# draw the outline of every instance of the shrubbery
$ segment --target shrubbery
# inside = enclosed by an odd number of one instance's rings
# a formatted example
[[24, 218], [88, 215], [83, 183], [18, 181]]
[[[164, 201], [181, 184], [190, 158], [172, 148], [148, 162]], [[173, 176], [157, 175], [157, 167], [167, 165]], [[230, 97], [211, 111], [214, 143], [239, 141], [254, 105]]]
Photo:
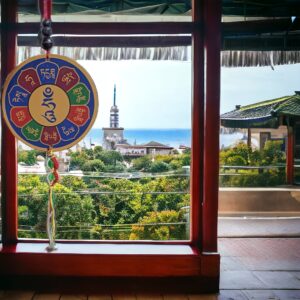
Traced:
[[[190, 197], [189, 178], [183, 168], [190, 165], [191, 157], [190, 151], [180, 154], [160, 155], [153, 157], [148, 155], [138, 158], [124, 160], [120, 153], [113, 151], [105, 151], [99, 146], [92, 149], [84, 149], [80, 152], [70, 152], [71, 161], [70, 168], [84, 171], [86, 175], [81, 178], [70, 176], [62, 177], [60, 183], [55, 185], [54, 192], [56, 210], [57, 232], [57, 238], [74, 239], [178, 239], [187, 239], [186, 233], [187, 217], [185, 208], [190, 205]], [[232, 148], [225, 149], [220, 152], [220, 162], [221, 168], [220, 185], [238, 187], [271, 186], [279, 185], [285, 183], [285, 169], [277, 166], [285, 165], [285, 155], [280, 142], [268, 141], [262, 151], [253, 150], [242, 143]], [[46, 225], [48, 186], [44, 176], [20, 175], [18, 189], [19, 197], [19, 237], [46, 238]], [[116, 172], [120, 173], [125, 172], [142, 172], [153, 173], [144, 178], [130, 179], [104, 178], [102, 172]], [[19, 160], [30, 164], [36, 161], [37, 152], [21, 151]], [[165, 172], [171, 172], [170, 176], [159, 176]], [[251, 166], [260, 167], [256, 169], [246, 168]], [[277, 167], [269, 169], [269, 165]]]
[[[86, 177], [82, 179], [77, 177], [67, 176], [62, 178], [61, 183], [54, 186], [54, 203], [56, 208], [57, 238], [70, 239], [128, 239], [133, 237], [134, 228], [131, 224], [142, 224], [149, 221], [149, 216], [157, 215], [156, 224], [152, 226], [158, 232], [163, 231], [160, 235], [151, 234], [156, 239], [184, 239], [185, 224], [175, 225], [175, 229], [170, 225], [167, 233], [163, 234], [164, 230], [158, 228], [168, 226], [158, 224], [164, 215], [163, 211], [168, 211], [169, 220], [184, 222], [180, 210], [189, 203], [189, 180], [181, 177], [167, 178], [149, 178], [137, 180]], [[48, 185], [43, 177], [28, 175], [20, 175], [18, 188], [19, 198], [19, 237], [46, 238], [46, 223], [48, 192]], [[148, 235], [148, 230], [144, 235], [140, 232], [139, 239], [146, 239]], [[170, 194], [163, 194], [170, 191], [175, 192]], [[174, 220], [173, 216], [177, 216]]]
[[[285, 183], [285, 154], [282, 150], [282, 141], [267, 141], [264, 147], [261, 151], [251, 149], [246, 144], [242, 143], [237, 144], [235, 147], [222, 150], [220, 153], [220, 186], [237, 187], [261, 187], [281, 185]], [[257, 167], [255, 168], [244, 168], [242, 167]], [[234, 166], [234, 168], [230, 168], [230, 166]]]

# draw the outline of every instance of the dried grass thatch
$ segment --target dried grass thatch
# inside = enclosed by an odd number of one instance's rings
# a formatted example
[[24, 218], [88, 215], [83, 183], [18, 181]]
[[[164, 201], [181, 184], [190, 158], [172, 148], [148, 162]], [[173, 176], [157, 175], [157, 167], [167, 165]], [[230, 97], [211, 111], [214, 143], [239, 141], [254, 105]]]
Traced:
[[[96, 48], [58, 47], [53, 47], [51, 53], [55, 54], [64, 55], [72, 58], [76, 60], [166, 60], [189, 61], [191, 58], [190, 51], [190, 47], [181, 46], [176, 47], [168, 47], [146, 48], [106, 48], [102, 47]], [[18, 61], [20, 62], [26, 59], [35, 55], [43, 54], [44, 52], [41, 48], [37, 47], [18, 47]]]
[[274, 67], [272, 66], [279, 65], [300, 63], [300, 51], [222, 51], [222, 66], [229, 67], [240, 67], [263, 66], [269, 66]]
[[[189, 61], [191, 60], [191, 47], [183, 46], [176, 47], [167, 47], [145, 48], [106, 48], [102, 47], [96, 48], [59, 47], [54, 47], [51, 53], [67, 56], [77, 60], [166, 60]], [[300, 51], [222, 51], [221, 60], [222, 58], [222, 66], [229, 67], [273, 66], [278, 65], [300, 63]], [[44, 53], [39, 47], [18, 47], [18, 60], [20, 62], [32, 56]]]

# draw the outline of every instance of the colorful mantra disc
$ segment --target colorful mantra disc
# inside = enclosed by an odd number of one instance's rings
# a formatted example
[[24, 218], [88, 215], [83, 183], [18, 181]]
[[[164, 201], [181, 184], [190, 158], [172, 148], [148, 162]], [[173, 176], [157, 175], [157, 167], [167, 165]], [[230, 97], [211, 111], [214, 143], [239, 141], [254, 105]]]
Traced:
[[92, 126], [97, 115], [98, 107], [98, 99], [96, 87], [92, 79], [85, 69], [76, 62], [66, 57], [57, 55], [50, 55], [48, 59], [43, 55], [33, 57], [25, 61], [14, 69], [9, 75], [5, 82], [3, 89], [2, 102], [3, 112], [5, 120], [13, 134], [24, 143], [35, 149], [44, 150], [52, 149], [55, 151], [66, 149], [78, 143], [87, 133]]

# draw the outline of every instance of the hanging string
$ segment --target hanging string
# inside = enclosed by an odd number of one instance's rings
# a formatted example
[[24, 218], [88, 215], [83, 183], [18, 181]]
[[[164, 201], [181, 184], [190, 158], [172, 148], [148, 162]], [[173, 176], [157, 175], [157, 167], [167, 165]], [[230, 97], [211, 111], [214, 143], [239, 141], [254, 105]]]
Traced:
[[56, 158], [51, 149], [49, 149], [46, 154], [45, 167], [46, 167], [47, 177], [47, 181], [49, 186], [48, 201], [47, 227], [47, 233], [49, 240], [49, 245], [47, 248], [48, 251], [52, 251], [56, 249], [55, 243], [56, 225], [55, 220], [54, 197], [53, 186], [58, 182], [59, 178], [58, 172], [59, 164]]
[[53, 46], [53, 41], [51, 36], [52, 34], [51, 20], [52, 8], [52, 0], [39, 0], [39, 6], [41, 17], [41, 24], [39, 34], [39, 39], [41, 46], [46, 52], [46, 59], [49, 59], [50, 50]]
[[[58, 169], [59, 165], [57, 160], [51, 149], [49, 149], [46, 154], [46, 159], [45, 164], [47, 175], [47, 181], [49, 186], [48, 201], [47, 227], [47, 233], [49, 240], [49, 244], [47, 248], [48, 251], [54, 251], [56, 248], [55, 243], [56, 225], [55, 220], [54, 197], [53, 186], [58, 182], [59, 178], [58, 173]], [[53, 46], [53, 42], [51, 37], [52, 33], [51, 21], [52, 7], [52, 0], [39, 0], [39, 8], [41, 17], [41, 21], [40, 30], [38, 36], [41, 47], [43, 49], [46, 51], [46, 59], [49, 59], [50, 50]]]

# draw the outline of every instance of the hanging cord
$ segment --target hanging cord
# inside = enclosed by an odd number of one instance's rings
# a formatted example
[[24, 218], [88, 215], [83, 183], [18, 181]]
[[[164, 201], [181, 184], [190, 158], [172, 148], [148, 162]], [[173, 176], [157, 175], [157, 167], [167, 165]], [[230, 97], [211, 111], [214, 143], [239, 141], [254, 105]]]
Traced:
[[49, 240], [49, 246], [47, 247], [47, 251], [52, 251], [56, 250], [55, 242], [56, 226], [55, 220], [54, 197], [53, 189], [54, 185], [58, 182], [59, 178], [58, 172], [59, 164], [56, 158], [51, 149], [49, 149], [46, 154], [45, 167], [46, 167], [47, 177], [47, 181], [49, 186], [48, 201], [47, 227], [47, 232]]
[[41, 46], [46, 52], [46, 59], [48, 59], [49, 58], [50, 50], [53, 46], [53, 40], [51, 36], [52, 34], [51, 20], [52, 8], [52, 0], [39, 0], [39, 8], [41, 16], [41, 21], [40, 30], [38, 36]]

